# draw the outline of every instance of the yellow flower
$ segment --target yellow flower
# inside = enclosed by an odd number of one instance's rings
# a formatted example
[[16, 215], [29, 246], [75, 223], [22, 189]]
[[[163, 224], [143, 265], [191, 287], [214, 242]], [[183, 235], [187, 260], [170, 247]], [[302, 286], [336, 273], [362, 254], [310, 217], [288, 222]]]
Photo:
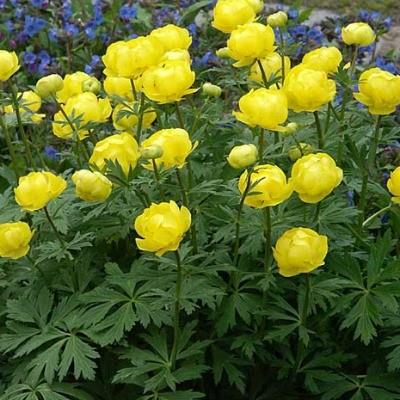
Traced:
[[62, 178], [50, 172], [30, 172], [28, 175], [20, 177], [18, 186], [14, 190], [16, 202], [24, 209], [28, 211], [35, 211], [41, 209], [46, 206], [48, 202], [56, 198], [66, 189], [67, 185], [66, 181]]
[[302, 64], [307, 65], [307, 68], [326, 72], [327, 73], [333, 73], [338, 71], [338, 68], [343, 58], [340, 50], [335, 47], [320, 47], [305, 54], [302, 60]]
[[161, 62], [168, 61], [183, 61], [189, 64], [191, 64], [191, 59], [190, 54], [188, 50], [180, 49], [176, 49], [174, 50], [170, 50], [165, 53], [164, 54], [161, 60]]
[[102, 87], [100, 82], [97, 78], [93, 77], [90, 78], [82, 83], [82, 91], [85, 92], [90, 92], [96, 95], [100, 93]]
[[42, 78], [37, 81], [35, 89], [36, 93], [42, 98], [46, 98], [50, 96], [55, 94], [63, 89], [64, 84], [63, 80], [61, 76], [57, 74], [52, 74]]
[[[131, 103], [127, 105], [122, 104], [118, 104], [114, 109], [112, 116], [114, 128], [117, 130], [128, 131], [132, 132], [137, 125], [139, 118], [135, 110], [135, 103]], [[157, 116], [156, 112], [152, 109], [146, 109], [143, 115], [142, 127], [146, 128], [150, 127], [155, 120]]]
[[293, 228], [287, 231], [279, 238], [273, 251], [274, 257], [278, 265], [280, 274], [285, 277], [291, 277], [303, 273], [308, 273], [323, 265], [328, 251], [328, 239], [325, 235], [320, 235], [312, 229], [298, 227], [300, 228]]
[[[88, 134], [88, 132], [85, 128], [86, 125], [93, 122], [100, 123], [106, 122], [112, 111], [109, 99], [98, 99], [96, 95], [90, 92], [85, 92], [68, 99], [64, 107], [64, 111], [68, 116], [70, 120], [78, 131], [80, 139], [84, 139]], [[54, 116], [54, 121], [52, 125], [54, 135], [60, 138], [65, 139], [71, 138], [74, 132], [61, 111], [59, 111]], [[77, 119], [78, 119], [77, 123], [72, 122]]]
[[296, 112], [306, 111], [311, 112], [317, 111], [322, 106], [332, 101], [336, 93], [336, 86], [334, 81], [328, 78], [327, 72], [322, 71], [318, 71], [311, 69], [306, 65], [301, 64], [291, 69], [291, 70], [286, 77], [284, 84], [284, 90], [288, 99], [289, 108], [294, 110]]
[[[125, 100], [132, 101], [134, 100], [133, 92], [130, 79], [126, 78], [113, 77], [109, 76], [103, 81], [104, 89], [108, 96], [116, 96], [121, 98]], [[135, 81], [135, 88], [138, 82]]]
[[267, 24], [274, 28], [277, 27], [282, 27], [286, 25], [288, 18], [288, 17], [286, 13], [282, 11], [278, 11], [278, 12], [272, 14], [267, 17]]
[[150, 37], [154, 37], [160, 41], [164, 47], [165, 51], [177, 49], [182, 49], [186, 50], [191, 46], [192, 40], [187, 29], [183, 28], [177, 26], [172, 24], [167, 25], [162, 27], [154, 30], [151, 32]]
[[245, 168], [253, 164], [257, 161], [258, 157], [258, 151], [256, 146], [252, 144], [246, 144], [242, 145], [233, 147], [228, 156], [227, 160], [230, 166], [236, 169], [240, 169]]
[[79, 71], [72, 74], [68, 74], [64, 77], [62, 89], [57, 92], [56, 95], [57, 100], [62, 103], [66, 103], [68, 99], [78, 94], [83, 93], [82, 86], [83, 82], [91, 78], [90, 76], [83, 72]]
[[250, 1], [244, 0], [218, 0], [218, 1], [213, 11], [213, 17], [212, 26], [216, 29], [221, 31], [225, 33], [230, 33], [240, 25], [246, 24], [251, 22], [255, 20], [256, 16], [256, 12], [254, 8], [250, 3]]
[[197, 89], [190, 89], [195, 80], [195, 74], [191, 69], [189, 63], [182, 61], [165, 61], [157, 66], [149, 68], [143, 73], [141, 81], [143, 91], [149, 99], [161, 104], [179, 101], [186, 95], [196, 92]]
[[15, 52], [9, 52], [4, 50], [0, 50], [0, 81], [7, 81], [15, 72], [19, 70], [20, 66], [19, 63], [18, 58]]
[[233, 66], [240, 67], [252, 64], [254, 60], [263, 58], [274, 51], [274, 46], [275, 36], [271, 27], [258, 23], [250, 23], [245, 25], [241, 25], [232, 32], [227, 44], [231, 57], [238, 62]]
[[390, 72], [384, 71], [378, 68], [372, 68], [362, 73], [359, 79], [358, 93], [354, 93], [354, 97], [360, 102], [368, 107], [370, 113], [374, 115], [387, 115], [393, 113], [398, 105], [400, 104], [400, 76], [391, 74]]
[[[270, 79], [281, 77], [282, 75], [282, 61], [281, 57], [278, 53], [274, 52], [260, 60], [266, 76], [267, 81], [272, 80]], [[254, 63], [250, 70], [249, 80], [254, 81], [259, 83], [263, 83], [262, 73], [258, 64], [259, 63]], [[285, 76], [289, 73], [291, 66], [290, 58], [286, 56], [284, 57], [285, 63]], [[272, 86], [276, 88], [276, 85]]]
[[96, 166], [99, 170], [104, 171], [106, 166], [106, 161], [118, 162], [125, 174], [128, 175], [130, 170], [134, 169], [140, 156], [138, 145], [136, 141], [131, 134], [124, 132], [125, 133], [116, 134], [108, 137], [96, 143], [94, 150], [88, 164]]
[[[157, 167], [161, 168], [165, 170], [176, 167], [181, 168], [185, 163], [186, 159], [196, 147], [197, 143], [193, 145], [190, 139], [188, 132], [183, 129], [177, 128], [167, 129], [160, 130], [152, 135], [150, 137], [143, 141], [142, 146], [144, 149], [148, 147], [157, 146], [161, 147], [163, 152], [161, 156], [155, 160]], [[146, 168], [152, 170], [153, 168], [152, 163], [150, 163], [145, 165]]]
[[[247, 195], [244, 202], [245, 204], [255, 208], [263, 208], [278, 205], [290, 197], [293, 191], [292, 186], [287, 180], [285, 173], [277, 166], [266, 164], [255, 167], [250, 179], [250, 190]], [[246, 169], [241, 176], [238, 183], [238, 187], [241, 194], [245, 192], [248, 181], [248, 172]]]
[[[38, 112], [40, 108], [42, 103], [41, 98], [33, 91], [29, 90], [22, 93], [18, 93], [19, 108], [21, 115], [28, 113], [33, 113]], [[10, 113], [14, 112], [13, 105], [8, 105], [3, 108], [6, 113]]]
[[126, 41], [119, 41], [111, 44], [107, 49], [106, 54], [101, 58], [105, 66], [104, 74], [107, 76], [113, 76], [133, 79], [138, 77], [149, 67], [156, 65], [160, 60], [165, 50], [163, 45], [157, 38], [150, 36], [140, 37]]
[[284, 131], [285, 128], [281, 126], [286, 120], [288, 116], [288, 107], [286, 95], [283, 91], [270, 89], [261, 88], [256, 90], [252, 90], [247, 94], [241, 97], [239, 101], [239, 106], [240, 112], [233, 112], [233, 115], [240, 121], [252, 127], [257, 126], [274, 131]]
[[141, 238], [136, 238], [136, 243], [139, 249], [145, 251], [154, 252], [158, 257], [169, 251], [173, 251], [177, 250], [185, 234], [189, 230], [191, 223], [191, 215], [189, 210], [183, 206], [179, 207], [173, 200], [168, 203], [166, 201], [159, 204], [152, 203], [150, 207], [146, 208], [143, 213], [136, 218], [135, 223], [135, 230]]
[[355, 22], [357, 23], [352, 23], [342, 28], [342, 38], [344, 42], [348, 45], [368, 46], [374, 42], [376, 38], [376, 35], [372, 28], [366, 23], [362, 22]]
[[102, 202], [106, 200], [111, 193], [112, 189], [112, 182], [107, 178], [99, 172], [95, 171], [95, 172], [88, 170], [83, 169], [75, 172], [72, 176], [72, 180], [75, 185], [75, 192], [77, 196], [81, 199], [85, 201], [92, 202]]
[[400, 204], [400, 167], [398, 167], [390, 174], [390, 178], [387, 183], [387, 187], [391, 194], [393, 195], [392, 200], [395, 203]]
[[25, 256], [29, 252], [30, 246], [30, 242], [32, 238], [33, 234], [28, 224], [24, 222], [12, 222], [10, 223], [6, 223], [0, 224], [0, 257], [5, 257], [13, 259], [18, 259]]
[[298, 193], [301, 200], [307, 203], [316, 203], [320, 201], [330, 194], [341, 182], [343, 178], [343, 171], [338, 167], [337, 167], [335, 162], [328, 154], [322, 153], [317, 153], [304, 156], [295, 162], [292, 168], [290, 181], [293, 185], [293, 189]]
[[258, 13], [262, 11], [264, 7], [264, 1], [262, 0], [246, 0], [253, 8], [256, 13]]

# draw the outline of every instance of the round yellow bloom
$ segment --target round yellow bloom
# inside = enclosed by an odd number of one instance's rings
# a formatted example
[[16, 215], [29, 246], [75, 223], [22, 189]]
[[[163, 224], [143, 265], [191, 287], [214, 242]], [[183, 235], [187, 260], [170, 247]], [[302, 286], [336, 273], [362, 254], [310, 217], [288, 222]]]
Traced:
[[63, 89], [64, 84], [63, 80], [61, 76], [57, 74], [52, 74], [42, 78], [37, 81], [35, 89], [36, 93], [42, 98], [46, 98], [50, 96], [50, 95], [54, 95], [59, 91]]
[[250, 65], [257, 59], [261, 59], [274, 51], [274, 46], [275, 36], [272, 28], [259, 23], [250, 23], [245, 25], [241, 25], [232, 32], [227, 44], [231, 57], [238, 62], [233, 65], [239, 67]]
[[302, 64], [307, 65], [307, 68], [326, 72], [327, 73], [333, 73], [338, 71], [338, 68], [343, 58], [340, 50], [335, 47], [320, 47], [305, 54], [302, 60]]
[[[135, 107], [135, 103], [131, 103], [127, 105], [122, 104], [118, 104], [114, 109], [112, 116], [113, 122], [114, 127], [116, 130], [129, 131], [133, 132], [138, 123], [139, 118], [136, 112], [134, 114]], [[150, 127], [157, 117], [157, 115], [154, 109], [146, 109], [143, 115], [142, 127], [146, 128]]]
[[222, 93], [222, 91], [221, 87], [218, 86], [210, 83], [211, 82], [207, 82], [202, 85], [203, 94], [207, 95], [205, 96], [216, 97], [220, 97]]
[[393, 113], [398, 105], [400, 104], [400, 76], [391, 74], [390, 72], [384, 71], [378, 68], [372, 68], [362, 73], [359, 79], [358, 93], [354, 93], [354, 97], [360, 102], [368, 107], [370, 113], [374, 115], [387, 115]]
[[280, 125], [287, 121], [288, 113], [288, 107], [286, 95], [283, 91], [270, 89], [261, 88], [256, 90], [252, 90], [247, 94], [241, 97], [239, 101], [239, 106], [240, 112], [233, 112], [233, 115], [240, 121], [252, 127], [257, 126], [274, 131], [283, 131], [286, 129]]
[[[101, 123], [106, 122], [112, 111], [111, 105], [109, 99], [98, 99], [96, 95], [90, 92], [85, 92], [68, 99], [64, 107], [64, 111], [68, 116], [71, 122], [75, 119], [79, 119], [79, 124], [75, 123], [74, 125], [78, 131], [80, 139], [83, 139], [87, 136], [88, 132], [85, 128], [87, 124], [92, 122]], [[52, 125], [54, 135], [60, 138], [65, 139], [71, 138], [74, 132], [61, 111], [59, 111], [54, 116], [54, 121]]]
[[96, 166], [99, 170], [104, 171], [106, 166], [106, 161], [118, 162], [125, 174], [128, 175], [130, 170], [132, 170], [136, 167], [138, 159], [140, 158], [140, 154], [138, 144], [131, 134], [124, 132], [125, 133], [116, 134], [108, 137], [96, 143], [94, 150], [88, 164]]
[[298, 193], [301, 200], [307, 203], [316, 203], [320, 201], [330, 194], [341, 182], [343, 178], [343, 170], [336, 166], [335, 162], [327, 153], [317, 153], [304, 156], [295, 162], [292, 168], [290, 182], [292, 183], [294, 191]]
[[188, 50], [180, 49], [173, 49], [175, 50], [170, 50], [165, 53], [164, 54], [161, 60], [161, 62], [168, 61], [183, 61], [189, 64], [191, 64], [191, 58], [190, 54]]
[[15, 52], [9, 52], [4, 50], [0, 50], [0, 81], [7, 81], [15, 72], [19, 70], [20, 67], [18, 58]]
[[28, 224], [24, 222], [12, 222], [10, 223], [6, 223], [0, 224], [0, 257], [5, 257], [13, 259], [18, 259], [25, 256], [29, 252], [30, 246], [30, 242], [32, 238], [33, 234]]
[[[29, 90], [22, 93], [18, 93], [18, 98], [20, 114], [23, 115], [30, 112], [33, 113], [38, 112], [42, 104], [41, 97], [37, 95], [34, 91]], [[15, 111], [13, 105], [8, 105], [4, 107], [5, 113], [11, 113]]]
[[387, 183], [387, 187], [391, 194], [393, 195], [392, 200], [395, 203], [400, 204], [400, 167], [398, 167], [390, 174], [390, 178]]
[[306, 65], [301, 64], [291, 69], [291, 70], [286, 77], [284, 84], [284, 90], [288, 99], [289, 108], [297, 112], [307, 111], [312, 112], [316, 111], [322, 106], [332, 101], [336, 93], [336, 86], [334, 81], [328, 78], [327, 72], [322, 71], [318, 71], [311, 69]]
[[35, 211], [41, 209], [46, 206], [48, 202], [59, 196], [67, 187], [67, 183], [63, 178], [46, 171], [47, 172], [30, 172], [28, 175], [20, 177], [18, 186], [14, 190], [16, 202], [24, 209], [28, 211]]
[[231, 54], [228, 48], [226, 47], [225, 47], [218, 49], [216, 52], [216, 56], [220, 58], [231, 58]]
[[173, 200], [168, 203], [164, 202], [158, 204], [152, 203], [150, 207], [146, 208], [143, 213], [136, 218], [135, 223], [135, 230], [141, 238], [136, 238], [136, 243], [139, 249], [145, 251], [154, 252], [158, 257], [169, 251], [173, 251], [177, 250], [185, 234], [189, 229], [191, 225], [191, 215], [189, 210], [183, 206], [179, 207]]
[[250, 1], [244, 0], [218, 0], [218, 1], [213, 11], [213, 17], [212, 26], [216, 29], [221, 31], [225, 33], [230, 33], [240, 25], [246, 24], [251, 22], [255, 20], [256, 16], [256, 12]]
[[[158, 131], [142, 142], [142, 146], [144, 149], [148, 147], [157, 146], [161, 147], [163, 152], [161, 156], [155, 160], [157, 167], [166, 170], [176, 167], [181, 168], [185, 163], [186, 159], [196, 147], [197, 143], [193, 145], [190, 139], [188, 132], [183, 129], [178, 128], [164, 129]], [[145, 164], [145, 168], [152, 170], [153, 168], [152, 163]]]
[[[282, 76], [282, 61], [281, 57], [278, 53], [274, 52], [260, 60], [266, 76], [267, 82], [273, 78], [277, 78]], [[258, 63], [254, 63], [250, 70], [249, 80], [254, 81], [259, 83], [263, 83], [263, 79], [261, 70]], [[285, 68], [285, 74], [287, 75], [290, 70], [291, 66], [291, 62], [289, 57], [285, 56], [284, 58]], [[273, 86], [276, 87], [276, 85]]]
[[230, 166], [236, 169], [240, 169], [245, 168], [253, 164], [257, 161], [258, 157], [258, 150], [256, 146], [252, 144], [246, 144], [242, 145], [233, 147], [228, 156], [227, 160]]
[[[133, 101], [134, 97], [130, 79], [126, 78], [115, 77], [107, 76], [103, 83], [104, 89], [108, 96], [116, 96], [129, 101]], [[135, 86], [137, 89], [137, 85], [137, 81], [135, 81]]]
[[[287, 180], [285, 173], [277, 166], [266, 164], [255, 167], [250, 179], [251, 188], [244, 201], [245, 204], [255, 208], [263, 208], [278, 205], [290, 197], [293, 191], [292, 186]], [[248, 181], [248, 172], [246, 169], [241, 176], [238, 183], [238, 187], [241, 194], [245, 192]]]
[[163, 45], [157, 38], [150, 36], [140, 37], [126, 41], [119, 41], [111, 44], [107, 49], [106, 54], [101, 58], [105, 66], [104, 74], [107, 76], [112, 76], [128, 78], [132, 79], [137, 77], [145, 71], [148, 67], [156, 65], [160, 60], [165, 50]]
[[157, 66], [149, 68], [143, 73], [141, 81], [142, 86], [142, 90], [149, 99], [161, 104], [169, 103], [179, 101], [186, 95], [196, 92], [197, 89], [190, 89], [195, 80], [195, 74], [191, 69], [189, 63], [182, 61], [165, 61]]
[[62, 103], [66, 103], [68, 99], [78, 94], [83, 93], [82, 86], [83, 82], [91, 78], [88, 74], [83, 72], [79, 71], [74, 73], [65, 75], [63, 82], [63, 88], [57, 92], [56, 95], [57, 100]]
[[279, 11], [275, 13], [270, 15], [267, 18], [267, 24], [274, 28], [277, 27], [282, 27], [286, 25], [288, 18], [287, 14], [286, 13], [282, 11]]
[[182, 49], [186, 50], [191, 46], [192, 40], [187, 29], [183, 28], [177, 26], [172, 24], [169, 24], [163, 27], [153, 30], [149, 36], [154, 37], [160, 41], [164, 47], [165, 51], [177, 49]]
[[352, 45], [367, 46], [373, 43], [376, 39], [376, 35], [373, 29], [367, 23], [361, 22], [355, 22], [357, 23], [352, 23], [342, 28], [342, 38], [344, 42], [348, 45]]
[[292, 161], [296, 161], [297, 160], [303, 156], [309, 154], [313, 152], [313, 148], [310, 144], [301, 142], [297, 145], [295, 145], [291, 146], [288, 152], [289, 157]]
[[285, 277], [291, 277], [303, 273], [308, 273], [323, 265], [328, 251], [328, 239], [325, 235], [320, 235], [312, 229], [298, 227], [300, 228], [293, 228], [287, 231], [279, 238], [273, 251], [273, 254], [278, 266], [280, 274]]
[[112, 189], [112, 182], [107, 178], [99, 172], [95, 171], [95, 172], [88, 170], [83, 169], [75, 172], [71, 178], [75, 186], [75, 192], [77, 196], [81, 199], [85, 201], [92, 202], [102, 202], [106, 200], [111, 193]]

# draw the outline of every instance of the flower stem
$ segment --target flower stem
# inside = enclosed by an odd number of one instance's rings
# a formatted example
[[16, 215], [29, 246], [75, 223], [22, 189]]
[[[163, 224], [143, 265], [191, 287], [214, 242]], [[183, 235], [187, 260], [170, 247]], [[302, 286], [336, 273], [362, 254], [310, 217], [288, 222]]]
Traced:
[[262, 163], [263, 159], [264, 151], [265, 142], [264, 139], [264, 129], [262, 128], [260, 129], [259, 138], [259, 158], [260, 163]]
[[272, 252], [271, 253], [272, 245], [272, 231], [271, 216], [271, 212], [270, 207], [267, 207], [263, 209], [264, 222], [264, 233], [265, 243], [264, 266], [264, 271], [267, 272], [269, 271], [271, 264], [271, 260], [272, 260], [271, 256]]
[[282, 29], [280, 28], [278, 28], [280, 41], [281, 49], [280, 53], [282, 65], [282, 72], [281, 70], [282, 76], [282, 84], [284, 83], [285, 77], [286, 76], [285, 69], [285, 54], [284, 56], [285, 44]]
[[140, 94], [140, 98], [139, 115], [137, 129], [136, 136], [137, 142], [140, 143], [141, 135], [143, 126], [143, 122], [145, 103], [145, 96], [143, 92]]
[[261, 60], [257, 59], [257, 63], [260, 69], [261, 74], [264, 86], [267, 88], [268, 88], [268, 82], [264, 68], [262, 64]]
[[323, 149], [324, 147], [324, 133], [322, 129], [321, 123], [319, 118], [319, 114], [318, 111], [314, 111], [314, 116], [317, 130], [318, 138], [318, 143], [319, 149]]
[[389, 205], [383, 208], [375, 213], [369, 217], [363, 222], [362, 227], [363, 227], [367, 226], [370, 222], [380, 215], [387, 211], [391, 208], [392, 204], [389, 204]]
[[45, 205], [44, 210], [45, 214], [47, 219], [55, 234], [63, 249], [65, 250], [65, 243], [55, 225], [54, 224], [46, 206]]
[[155, 177], [159, 191], [161, 198], [165, 197], [164, 196], [163, 188], [162, 188], [160, 176], [157, 164], [155, 160], [153, 158], [152, 160], [152, 164]]
[[309, 275], [310, 274], [306, 273], [304, 278], [305, 280], [305, 296], [302, 310], [301, 315], [301, 323], [305, 328], [307, 319], [309, 307], [310, 297], [310, 288], [311, 284]]
[[138, 99], [137, 94], [136, 88], [135, 87], [134, 80], [132, 79], [130, 79], [130, 82], [133, 96], [133, 100], [136, 101]]
[[175, 101], [176, 113], [178, 119], [179, 125], [181, 129], [185, 129], [185, 126], [182, 114], [180, 108], [179, 103]]
[[17, 159], [15, 149], [11, 139], [7, 125], [4, 119], [4, 113], [0, 118], [0, 124], [3, 131], [6, 143], [12, 162], [13, 169], [15, 173], [17, 179], [18, 179], [20, 175], [19, 175]]

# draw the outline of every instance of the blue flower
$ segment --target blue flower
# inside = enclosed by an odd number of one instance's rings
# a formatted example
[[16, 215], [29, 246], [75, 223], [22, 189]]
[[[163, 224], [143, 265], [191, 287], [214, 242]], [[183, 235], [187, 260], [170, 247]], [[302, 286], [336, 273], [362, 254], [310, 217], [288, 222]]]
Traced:
[[73, 24], [68, 22], [65, 22], [63, 28], [64, 30], [68, 36], [75, 36], [79, 33], [79, 29]]
[[325, 37], [323, 33], [320, 29], [316, 27], [312, 27], [307, 33], [308, 38], [313, 41], [319, 44], [321, 44], [324, 38]]
[[26, 16], [25, 16], [23, 33], [24, 33], [29, 37], [33, 37], [39, 32], [43, 29], [44, 29], [46, 25], [46, 21], [44, 19], [28, 15]]
[[289, 8], [289, 10], [287, 12], [288, 17], [291, 19], [297, 19], [299, 15], [299, 13], [298, 9], [294, 8]]
[[53, 28], [49, 29], [48, 33], [50, 41], [55, 42], [58, 40], [58, 32], [57, 28]]
[[125, 21], [129, 21], [137, 17], [137, 10], [135, 6], [133, 6], [125, 5], [120, 8], [119, 13], [120, 18]]
[[99, 64], [101, 60], [100, 56], [96, 55], [93, 55], [91, 59], [90, 63], [86, 64], [84, 69], [87, 74], [92, 74], [94, 70]]
[[394, 63], [382, 57], [377, 57], [376, 60], [376, 66], [380, 68], [393, 74], [398, 74], [399, 72], [399, 70]]
[[390, 30], [390, 29], [392, 25], [392, 18], [390, 17], [388, 17], [383, 20], [383, 24], [386, 30]]
[[94, 20], [92, 20], [88, 22], [85, 27], [84, 30], [88, 38], [92, 40], [95, 39], [96, 35], [96, 25]]
[[50, 159], [56, 161], [60, 159], [60, 154], [57, 150], [57, 149], [50, 145], [46, 145], [44, 149], [44, 155]]
[[72, 16], [73, 15], [72, 10], [71, 2], [68, 0], [64, 1], [63, 0], [62, 11], [63, 19], [65, 20], [69, 20]]
[[12, 33], [14, 29], [14, 25], [12, 21], [10, 20], [8, 20], [4, 23], [8, 33]]
[[197, 35], [197, 27], [195, 23], [192, 23], [188, 25], [187, 28], [191, 36], [194, 37]]
[[42, 0], [30, 0], [31, 5], [34, 7], [38, 8], [42, 8], [44, 5], [44, 1]]
[[27, 65], [31, 65], [36, 63], [36, 61], [37, 57], [35, 53], [29, 51], [25, 51], [23, 59], [25, 64]]

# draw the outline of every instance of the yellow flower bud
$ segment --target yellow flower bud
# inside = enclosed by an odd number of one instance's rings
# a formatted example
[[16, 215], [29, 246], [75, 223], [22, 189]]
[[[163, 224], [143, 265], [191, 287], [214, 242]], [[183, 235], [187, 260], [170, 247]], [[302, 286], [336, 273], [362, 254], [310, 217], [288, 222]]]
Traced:
[[256, 146], [252, 144], [243, 144], [245, 145], [236, 146], [232, 148], [227, 159], [230, 166], [236, 169], [241, 169], [250, 166], [256, 162], [258, 158], [258, 151]]
[[[155, 133], [141, 143], [144, 149], [155, 145], [161, 147], [164, 153], [155, 161], [158, 168], [166, 170], [176, 167], [181, 168], [185, 163], [187, 158], [196, 147], [197, 143], [193, 145], [190, 139], [188, 132], [183, 129], [178, 128], [164, 129]], [[145, 165], [145, 168], [152, 170], [153, 168], [152, 162]]]
[[156, 159], [162, 157], [163, 153], [163, 149], [161, 146], [157, 145], [149, 145], [151, 146], [143, 147], [141, 149], [141, 155], [143, 159]]
[[400, 105], [400, 76], [391, 74], [390, 72], [384, 71], [378, 68], [372, 68], [362, 73], [359, 79], [358, 93], [354, 93], [354, 97], [360, 102], [368, 107], [370, 113], [374, 115], [387, 115], [395, 112], [397, 106]]
[[282, 133], [288, 136], [293, 134], [296, 133], [299, 128], [299, 126], [298, 124], [294, 122], [290, 122], [284, 127], [284, 131]]
[[212, 26], [216, 29], [221, 31], [225, 33], [230, 33], [240, 25], [246, 24], [251, 22], [255, 20], [256, 16], [256, 12], [250, 1], [244, 0], [218, 0], [218, 1], [213, 11], [213, 17]]
[[87, 80], [91, 78], [88, 74], [83, 72], [79, 71], [72, 74], [68, 74], [64, 77], [62, 89], [56, 93], [57, 100], [62, 103], [66, 103], [68, 99], [78, 94], [82, 94], [82, 83]]
[[0, 257], [4, 257], [14, 259], [18, 259], [25, 256], [29, 252], [30, 246], [30, 242], [32, 238], [33, 234], [28, 224], [24, 222], [12, 222], [10, 223], [6, 223], [0, 224]]
[[250, 65], [257, 59], [261, 59], [265, 57], [275, 49], [274, 45], [275, 37], [273, 30], [270, 26], [266, 26], [260, 23], [250, 23], [245, 25], [241, 25], [232, 32], [227, 44], [229, 50], [232, 58], [238, 62], [233, 65], [239, 67]]
[[140, 156], [138, 145], [136, 141], [131, 134], [124, 132], [125, 133], [116, 134], [108, 137], [96, 143], [94, 150], [88, 164], [96, 166], [101, 171], [105, 171], [107, 161], [118, 162], [125, 174], [128, 175], [130, 170], [134, 169]]
[[136, 231], [141, 238], [136, 238], [136, 243], [139, 249], [144, 251], [153, 252], [158, 256], [162, 256], [164, 253], [177, 250], [185, 234], [189, 229], [191, 225], [191, 215], [189, 210], [183, 206], [179, 207], [173, 200], [168, 203], [164, 202], [158, 204], [152, 203], [151, 206], [145, 209], [142, 214], [137, 217], [134, 224]]
[[186, 95], [196, 92], [198, 89], [190, 89], [195, 80], [195, 74], [191, 69], [189, 63], [182, 61], [166, 61], [159, 65], [148, 69], [144, 72], [141, 80], [142, 90], [149, 99], [161, 104], [176, 102], [181, 100]]
[[[139, 120], [139, 117], [136, 112], [135, 103], [131, 103], [129, 104], [118, 104], [114, 109], [112, 116], [114, 128], [117, 130], [134, 132]], [[156, 112], [151, 108], [146, 109], [143, 115], [142, 126], [143, 129], [150, 127], [157, 117]]]
[[[113, 77], [107, 76], [103, 83], [104, 89], [108, 96], [116, 96], [121, 98], [130, 102], [134, 100], [133, 92], [130, 79], [126, 78]], [[135, 87], [137, 90], [138, 81], [134, 81]]]
[[71, 178], [75, 186], [75, 192], [77, 196], [81, 199], [85, 201], [92, 202], [104, 202], [108, 198], [111, 193], [112, 189], [112, 182], [107, 178], [99, 172], [95, 171], [95, 172], [88, 170], [83, 169], [75, 172]]
[[306, 203], [317, 203], [322, 200], [332, 192], [341, 182], [343, 178], [343, 171], [338, 167], [337, 167], [335, 162], [328, 154], [322, 153], [317, 153], [304, 156], [295, 162], [292, 168], [290, 182], [292, 183], [294, 191], [298, 193], [301, 200]]
[[35, 89], [36, 93], [42, 98], [46, 98], [50, 96], [50, 95], [54, 95], [59, 91], [63, 89], [64, 84], [63, 80], [61, 76], [57, 74], [52, 74], [42, 78], [37, 81]]
[[227, 48], [229, 47], [225, 47], [218, 49], [216, 52], [216, 56], [220, 58], [231, 58], [231, 54], [229, 49]]
[[288, 99], [289, 108], [297, 112], [307, 111], [312, 112], [316, 111], [322, 106], [332, 101], [336, 93], [336, 85], [334, 81], [328, 78], [327, 73], [323, 71], [316, 71], [307, 67], [307, 65], [300, 64], [292, 69], [286, 77], [284, 84], [284, 90]]
[[305, 54], [302, 60], [302, 64], [307, 65], [307, 68], [326, 72], [327, 73], [333, 73], [338, 71], [338, 68], [343, 58], [340, 50], [335, 47], [320, 47]]
[[277, 90], [261, 88], [256, 90], [252, 90], [247, 94], [241, 97], [239, 101], [239, 106], [240, 112], [233, 112], [233, 115], [240, 121], [252, 127], [257, 126], [274, 131], [283, 131], [286, 129], [280, 125], [285, 122], [288, 116], [288, 108], [286, 94], [281, 90]]
[[[281, 57], [278, 53], [274, 52], [261, 59], [260, 61], [262, 65], [267, 81], [269, 81], [274, 78], [280, 78], [282, 75], [282, 61]], [[263, 83], [263, 78], [261, 70], [258, 63], [254, 63], [250, 69], [249, 80], [254, 81], [259, 83]], [[286, 56], [284, 57], [285, 69], [285, 76], [289, 73], [291, 66], [290, 58]], [[276, 88], [276, 84], [270, 87], [272, 88]]]
[[168, 61], [183, 61], [189, 64], [191, 64], [191, 59], [190, 54], [188, 50], [178, 49], [174, 49], [176, 50], [172, 50], [165, 52], [161, 60], [161, 62]]
[[14, 73], [18, 71], [20, 67], [18, 58], [15, 52], [9, 52], [4, 50], [0, 50], [0, 81], [7, 81]]
[[312, 229], [298, 227], [300, 228], [293, 228], [287, 231], [279, 238], [273, 251], [273, 255], [278, 265], [279, 273], [285, 277], [291, 277], [303, 273], [308, 273], [323, 265], [328, 251], [328, 239], [325, 235], [320, 235]]
[[374, 42], [376, 38], [376, 35], [372, 28], [366, 23], [362, 22], [355, 22], [357, 23], [352, 23], [342, 28], [342, 38], [344, 42], [348, 45], [368, 46]]
[[[292, 186], [287, 180], [285, 173], [277, 166], [266, 164], [255, 167], [250, 179], [251, 188], [244, 201], [245, 204], [255, 208], [263, 208], [277, 205], [288, 199], [291, 195], [293, 191]], [[238, 187], [241, 194], [245, 192], [248, 182], [248, 173], [246, 169], [241, 176], [238, 183]]]
[[204, 94], [211, 97], [220, 97], [222, 93], [222, 89], [218, 86], [207, 82], [203, 84], [202, 89]]
[[101, 84], [96, 77], [91, 77], [91, 78], [87, 80], [82, 83], [82, 92], [90, 92], [97, 95], [101, 90]]
[[275, 13], [268, 16], [267, 19], [267, 24], [274, 28], [279, 27], [283, 27], [286, 25], [288, 18], [287, 14], [286, 13], [282, 11], [279, 11]]
[[46, 206], [48, 202], [59, 196], [66, 188], [67, 184], [64, 179], [50, 172], [30, 172], [28, 175], [20, 177], [18, 186], [14, 190], [16, 202], [24, 209], [28, 211], [34, 211], [39, 210]]
[[167, 25], [162, 27], [154, 30], [151, 32], [150, 37], [154, 37], [160, 41], [164, 47], [165, 51], [173, 50], [178, 49], [182, 49], [187, 50], [190, 46], [192, 42], [192, 38], [191, 38], [188, 30], [177, 26], [172, 24]]
[[393, 195], [392, 200], [395, 203], [400, 204], [400, 167], [398, 167], [390, 174], [390, 178], [387, 183], [387, 187], [391, 194]]
[[305, 155], [312, 153], [313, 149], [313, 148], [310, 144], [304, 143], [299, 143], [299, 145], [294, 145], [289, 149], [288, 154], [289, 158], [293, 161], [297, 160]]

